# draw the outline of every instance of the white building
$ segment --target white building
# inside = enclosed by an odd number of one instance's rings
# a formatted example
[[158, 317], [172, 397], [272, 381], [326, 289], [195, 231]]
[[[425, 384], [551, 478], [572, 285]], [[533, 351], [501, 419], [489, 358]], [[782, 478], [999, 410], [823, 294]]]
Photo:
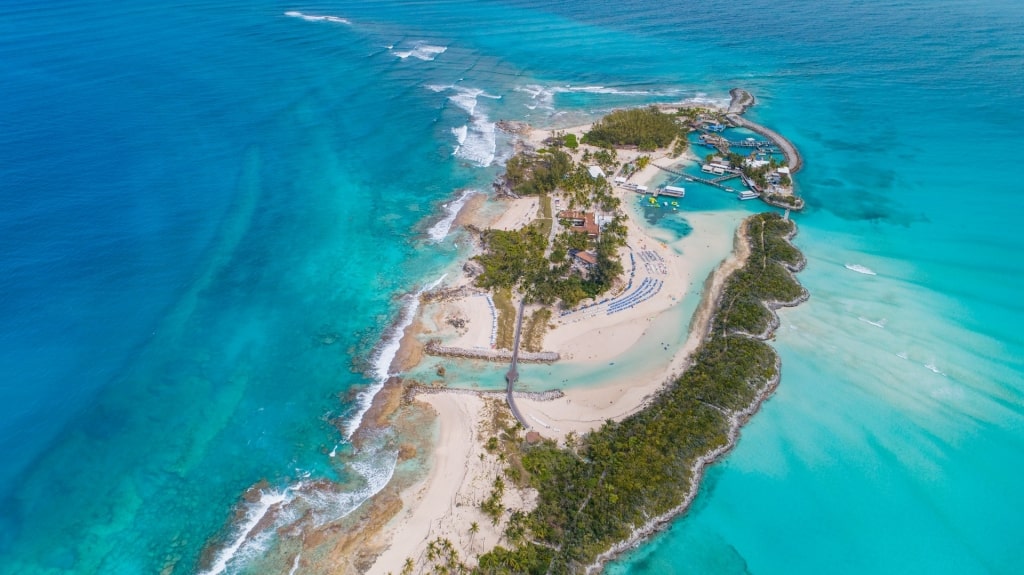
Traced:
[[599, 178], [606, 178], [606, 175], [600, 167], [595, 165], [590, 165], [592, 166], [588, 166], [588, 171], [591, 177], [595, 179]]

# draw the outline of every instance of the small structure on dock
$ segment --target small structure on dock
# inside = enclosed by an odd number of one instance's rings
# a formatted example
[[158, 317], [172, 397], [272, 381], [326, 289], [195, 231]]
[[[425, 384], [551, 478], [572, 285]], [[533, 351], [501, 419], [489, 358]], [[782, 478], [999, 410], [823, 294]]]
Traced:
[[660, 187], [655, 196], [662, 195], [671, 197], [682, 198], [685, 196], [685, 188], [674, 186], [665, 186], [661, 188]]

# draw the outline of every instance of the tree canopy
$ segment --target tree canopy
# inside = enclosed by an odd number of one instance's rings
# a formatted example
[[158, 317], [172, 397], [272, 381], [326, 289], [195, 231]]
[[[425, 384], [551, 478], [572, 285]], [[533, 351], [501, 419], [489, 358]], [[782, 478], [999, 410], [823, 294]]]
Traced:
[[642, 150], [652, 150], [669, 146], [676, 138], [684, 134], [674, 116], [661, 112], [656, 106], [645, 108], [619, 110], [612, 112], [593, 125], [592, 129], [584, 135], [582, 142], [598, 146], [607, 147], [630, 145], [638, 146]]

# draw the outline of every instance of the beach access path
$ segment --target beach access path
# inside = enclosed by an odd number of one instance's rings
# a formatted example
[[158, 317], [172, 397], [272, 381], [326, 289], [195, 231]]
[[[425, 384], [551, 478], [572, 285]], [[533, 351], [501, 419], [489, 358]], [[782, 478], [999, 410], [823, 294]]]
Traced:
[[514, 385], [518, 380], [519, 377], [517, 368], [523, 317], [525, 305], [525, 300], [521, 300], [519, 306], [512, 353], [511, 366], [505, 377], [507, 385], [506, 394], [506, 400], [513, 414], [519, 423], [527, 430], [531, 427], [526, 421], [516, 405], [514, 394]]

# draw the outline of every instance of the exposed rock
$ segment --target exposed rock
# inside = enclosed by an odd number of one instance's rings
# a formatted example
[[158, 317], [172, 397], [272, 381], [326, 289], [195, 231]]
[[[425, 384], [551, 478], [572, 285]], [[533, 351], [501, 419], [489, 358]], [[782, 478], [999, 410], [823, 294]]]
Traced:
[[500, 120], [495, 123], [496, 128], [504, 132], [509, 134], [522, 136], [527, 135], [531, 132], [532, 129], [530, 125], [524, 122], [507, 120]]

